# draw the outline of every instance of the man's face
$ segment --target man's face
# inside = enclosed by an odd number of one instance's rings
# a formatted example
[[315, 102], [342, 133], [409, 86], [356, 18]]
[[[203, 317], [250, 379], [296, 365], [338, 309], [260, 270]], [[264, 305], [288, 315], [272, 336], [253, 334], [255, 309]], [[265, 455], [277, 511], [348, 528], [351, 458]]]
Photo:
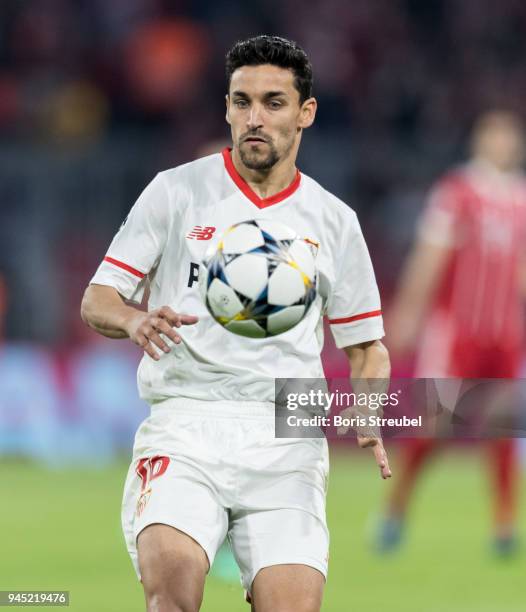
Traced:
[[475, 154], [486, 159], [500, 169], [507, 171], [513, 171], [518, 169], [524, 161], [525, 147], [524, 138], [519, 120], [512, 115], [505, 113], [494, 112], [488, 114], [484, 122], [475, 134]]
[[313, 122], [316, 105], [315, 100], [311, 98], [300, 105], [299, 100], [299, 93], [294, 86], [294, 76], [293, 71], [267, 64], [258, 66], [244, 66], [238, 69], [232, 74], [229, 93], [226, 98], [227, 108], [226, 118], [231, 128], [234, 149], [238, 152], [242, 163], [248, 168], [254, 170], [269, 170], [281, 159], [287, 156], [299, 140], [302, 128], [309, 126]]

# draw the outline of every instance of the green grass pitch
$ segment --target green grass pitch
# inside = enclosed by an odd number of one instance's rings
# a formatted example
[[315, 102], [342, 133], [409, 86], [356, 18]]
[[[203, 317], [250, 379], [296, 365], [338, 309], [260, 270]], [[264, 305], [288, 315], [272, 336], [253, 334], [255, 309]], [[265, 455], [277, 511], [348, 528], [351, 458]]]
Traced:
[[[526, 571], [526, 550], [511, 560], [494, 559], [489, 548], [489, 490], [481, 454], [473, 452], [448, 452], [434, 462], [422, 482], [413, 507], [413, 514], [405, 545], [398, 554], [383, 558], [370, 552], [368, 532], [385, 490], [369, 451], [332, 454], [328, 508], [331, 543], [330, 570], [323, 611], [342, 612], [361, 610], [396, 612], [517, 612], [526, 610], [526, 599], [523, 588]], [[32, 465], [0, 460], [2, 488], [0, 507], [0, 590], [70, 590], [70, 610], [77, 612], [139, 612], [144, 610], [142, 590], [135, 577], [122, 540], [119, 518], [121, 491], [127, 467], [123, 462], [101, 470], [75, 469], [51, 472]], [[203, 612], [249, 612], [249, 606], [243, 602], [241, 586], [225, 583], [212, 577], [207, 580]]]

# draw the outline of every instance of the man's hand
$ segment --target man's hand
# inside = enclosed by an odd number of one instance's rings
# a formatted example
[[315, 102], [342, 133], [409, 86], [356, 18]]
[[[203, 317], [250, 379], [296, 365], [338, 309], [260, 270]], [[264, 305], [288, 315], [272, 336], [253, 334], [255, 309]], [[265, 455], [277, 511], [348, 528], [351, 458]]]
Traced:
[[145, 312], [129, 305], [114, 287], [92, 284], [86, 289], [81, 306], [81, 314], [83, 321], [100, 334], [110, 338], [129, 338], [140, 347], [153, 359], [157, 361], [161, 358], [156, 348], [167, 353], [171, 351], [165, 339], [171, 340], [178, 345], [181, 341], [181, 336], [174, 330], [184, 325], [195, 324], [198, 320], [198, 316], [176, 313], [168, 305], [149, 312]]
[[[390, 374], [390, 366], [389, 355], [385, 346], [378, 340], [345, 347], [344, 350], [349, 358], [353, 388], [366, 393], [372, 391], [383, 391], [387, 390]], [[384, 448], [379, 429], [364, 427], [356, 427], [358, 445], [362, 448], [372, 448], [375, 458], [383, 479], [391, 478], [391, 473], [386, 452]], [[355, 406], [343, 410], [340, 414], [345, 418], [359, 416], [361, 407]], [[349, 427], [341, 427], [337, 429], [340, 436], [348, 432]]]
[[358, 436], [357, 441], [360, 448], [372, 448], [374, 456], [382, 477], [384, 479], [390, 478], [392, 474], [389, 464], [387, 454], [384, 448], [382, 438], [370, 438]]
[[161, 358], [155, 347], [157, 347], [165, 353], [169, 353], [171, 349], [161, 335], [162, 334], [176, 344], [181, 343], [181, 336], [174, 330], [184, 325], [188, 325], [195, 324], [198, 320], [198, 316], [177, 313], [167, 306], [148, 312], [135, 311], [128, 317], [124, 326], [124, 330], [132, 341], [139, 346], [153, 359], [157, 361]]
[[[383, 445], [382, 438], [373, 432], [370, 433], [364, 430], [360, 431], [360, 427], [357, 427], [357, 441], [360, 448], [372, 448], [376, 462], [380, 470], [383, 479], [390, 478], [392, 474], [389, 464], [387, 454]], [[350, 420], [357, 418], [361, 412], [353, 407], [345, 409], [340, 413], [342, 417]], [[350, 427], [346, 425], [341, 425], [337, 431], [337, 435], [344, 435], [349, 431]]]

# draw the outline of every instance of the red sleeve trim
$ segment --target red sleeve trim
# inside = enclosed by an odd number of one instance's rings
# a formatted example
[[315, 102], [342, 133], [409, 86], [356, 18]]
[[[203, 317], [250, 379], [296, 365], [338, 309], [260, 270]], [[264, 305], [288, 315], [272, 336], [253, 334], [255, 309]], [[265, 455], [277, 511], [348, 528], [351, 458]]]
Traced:
[[339, 324], [348, 323], [359, 320], [382, 315], [382, 311], [377, 309], [376, 311], [372, 311], [348, 317], [333, 319], [329, 319], [329, 324]]
[[136, 276], [141, 279], [145, 277], [145, 274], [127, 264], [108, 256], [104, 256], [104, 261], [112, 264]]

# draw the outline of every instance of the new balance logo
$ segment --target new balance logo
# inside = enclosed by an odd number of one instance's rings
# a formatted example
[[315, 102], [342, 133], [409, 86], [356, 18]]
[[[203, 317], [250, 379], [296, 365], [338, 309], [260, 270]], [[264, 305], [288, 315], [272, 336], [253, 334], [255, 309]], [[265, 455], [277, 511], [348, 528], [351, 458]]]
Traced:
[[207, 226], [201, 226], [197, 225], [187, 234], [186, 238], [188, 239], [207, 240], [211, 239], [216, 229], [215, 227]]

